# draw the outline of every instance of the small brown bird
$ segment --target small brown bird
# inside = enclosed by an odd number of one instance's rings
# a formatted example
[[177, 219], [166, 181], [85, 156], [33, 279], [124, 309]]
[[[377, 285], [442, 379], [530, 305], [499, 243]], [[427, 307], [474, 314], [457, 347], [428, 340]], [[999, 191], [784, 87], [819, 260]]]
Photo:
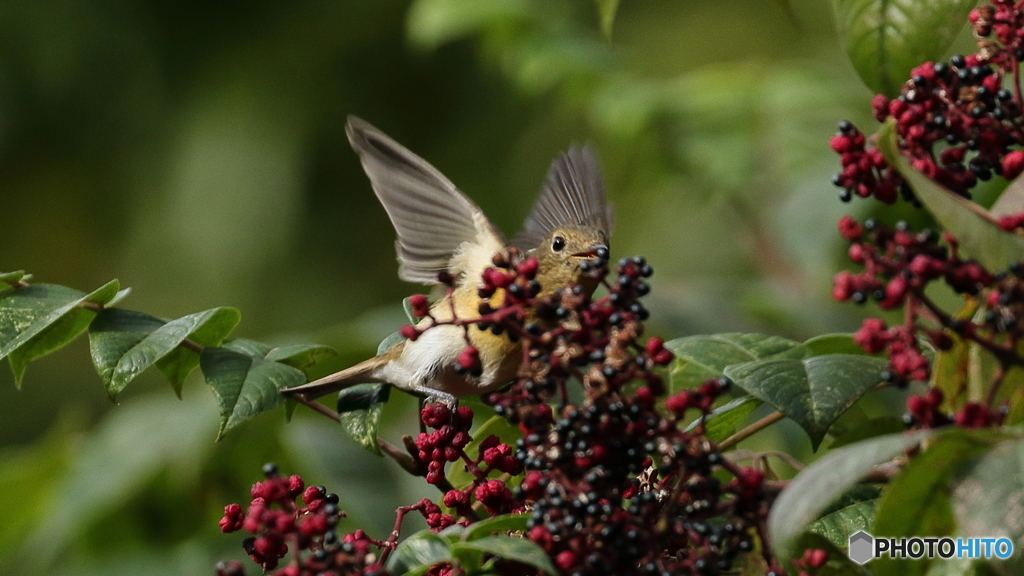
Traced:
[[[396, 246], [400, 279], [426, 284], [439, 284], [439, 273], [446, 272], [454, 278], [451, 304], [448, 294], [431, 304], [431, 315], [439, 321], [451, 320], [453, 303], [458, 318], [476, 318], [480, 301], [477, 291], [484, 270], [491, 266], [493, 257], [509, 245], [483, 212], [435, 168], [360, 118], [349, 117], [346, 135], [360, 158], [373, 187], [397, 232]], [[496, 389], [514, 379], [521, 357], [520, 344], [488, 331], [471, 330], [468, 337], [478, 350], [482, 370], [478, 376], [456, 372], [456, 359], [466, 346], [463, 328], [444, 324], [423, 332], [415, 341], [405, 339], [375, 357], [305, 385], [282, 391], [313, 398], [361, 383], [386, 383], [408, 391], [426, 395], [428, 400], [454, 405], [457, 397], [483, 393]], [[537, 279], [544, 294], [581, 279], [581, 262], [600, 255], [606, 258], [612, 217], [597, 159], [590, 148], [572, 148], [553, 162], [541, 192], [522, 229], [510, 245], [538, 259]], [[432, 321], [426, 317], [416, 327], [425, 329]]]

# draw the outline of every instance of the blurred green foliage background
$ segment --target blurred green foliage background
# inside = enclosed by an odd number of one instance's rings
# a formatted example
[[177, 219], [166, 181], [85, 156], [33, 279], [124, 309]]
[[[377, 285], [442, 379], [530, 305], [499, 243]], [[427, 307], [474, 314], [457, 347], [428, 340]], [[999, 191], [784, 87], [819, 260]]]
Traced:
[[[350, 2], [78, 1], [57, 4], [18, 2], [0, 4], [0, 270], [27, 269], [38, 282], [60, 283], [88, 291], [115, 277], [135, 290], [123, 306], [170, 318], [224, 304], [241, 308], [244, 320], [235, 335], [276, 343], [323, 342], [341, 353], [320, 367], [324, 373], [372, 354], [379, 340], [402, 324], [401, 298], [419, 289], [397, 280], [392, 230], [345, 138], [346, 115], [364, 117], [435, 165], [476, 201], [509, 236], [526, 215], [552, 158], [574, 141], [592, 140], [602, 157], [610, 196], [617, 208], [614, 255], [645, 254], [654, 266], [651, 331], [667, 337], [726, 331], [760, 331], [799, 338], [857, 327], [858, 310], [829, 300], [830, 278], [843, 260], [834, 220], [867, 204], [841, 205], [829, 181], [839, 162], [826, 143], [838, 119], [850, 118], [870, 130], [869, 92], [857, 79], [835, 37], [827, 3], [808, 0], [622, 1], [610, 42], [604, 38], [593, 0], [437, 0]], [[255, 419], [216, 444], [216, 402], [196, 372], [179, 401], [155, 370], [140, 379], [112, 405], [91, 366], [85, 338], [30, 367], [21, 392], [8, 372], [0, 373], [0, 572], [27, 575], [212, 574], [216, 559], [243, 557], [239, 535], [221, 535], [216, 524], [224, 504], [244, 501], [265, 460], [339, 492], [350, 522], [380, 537], [390, 530], [395, 506], [435, 494], [382, 459], [363, 453], [331, 423], [304, 410], [287, 426], [280, 411]], [[415, 432], [412, 401], [400, 399], [387, 407], [388, 438]], [[797, 434], [789, 441], [806, 451], [806, 439]]]

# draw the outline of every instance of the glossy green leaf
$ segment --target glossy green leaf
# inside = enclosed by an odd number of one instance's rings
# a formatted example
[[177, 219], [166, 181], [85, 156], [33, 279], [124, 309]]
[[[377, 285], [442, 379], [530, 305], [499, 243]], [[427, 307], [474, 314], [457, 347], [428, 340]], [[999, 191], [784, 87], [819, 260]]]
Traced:
[[389, 397], [391, 386], [384, 384], [372, 384], [366, 383], [352, 386], [341, 391], [338, 396], [337, 401], [337, 411], [342, 414], [354, 411], [362, 410], [366, 410], [378, 403], [387, 402]]
[[28, 363], [34, 359], [59, 349], [73, 340], [86, 330], [98, 311], [84, 306], [86, 303], [103, 306], [118, 294], [118, 282], [114, 280], [87, 295], [75, 290], [61, 286], [45, 284], [34, 284], [18, 288], [5, 294], [0, 299], [0, 358], [7, 357], [15, 377], [15, 383], [19, 388]]
[[768, 520], [769, 538], [777, 555], [784, 559], [791, 556], [797, 538], [829, 505], [862, 479], [876, 466], [890, 460], [929, 436], [929, 432], [923, 431], [905, 435], [892, 435], [875, 438], [829, 452], [799, 473], [779, 495], [771, 509]]
[[826, 515], [809, 525], [807, 529], [812, 532], [823, 536], [836, 546], [844, 547], [848, 545], [849, 536], [861, 530], [869, 531], [874, 517], [875, 500], [868, 500], [853, 504]]
[[280, 389], [304, 384], [306, 380], [302, 372], [284, 364], [260, 359], [221, 347], [206, 347], [200, 357], [201, 369], [207, 382], [213, 389], [220, 407], [221, 423], [218, 438], [236, 426], [257, 415], [278, 406], [283, 400]]
[[477, 551], [490, 554], [505, 559], [514, 561], [535, 567], [551, 575], [558, 575], [547, 554], [535, 543], [525, 538], [506, 536], [491, 536], [470, 541], [459, 542], [452, 545], [452, 553], [459, 556], [462, 551]]
[[261, 342], [244, 338], [233, 338], [224, 341], [221, 345], [221, 347], [256, 358], [265, 359], [273, 348], [271, 345]]
[[695, 387], [707, 380], [721, 376], [727, 366], [769, 358], [806, 358], [811, 354], [798, 342], [776, 336], [757, 334], [733, 333], [691, 336], [666, 342], [665, 346], [675, 354], [676, 360], [671, 373], [671, 390], [676, 391]]
[[[121, 379], [125, 378], [124, 371], [129, 361], [123, 361], [126, 355], [156, 330], [165, 325], [164, 321], [141, 312], [117, 308], [108, 308], [101, 311], [90, 324], [89, 329], [90, 352], [95, 369], [106, 387], [109, 395], [113, 398], [124, 386], [112, 386], [116, 378]], [[121, 375], [114, 376], [119, 364], [123, 365]], [[135, 373], [139, 373], [154, 362], [151, 361]], [[125, 386], [134, 375], [123, 381]]]
[[267, 360], [284, 363], [304, 371], [315, 364], [320, 357], [325, 356], [336, 356], [337, 352], [332, 348], [328, 346], [316, 344], [299, 344], [274, 348], [266, 356]]
[[611, 41], [616, 15], [619, 5], [619, 0], [595, 0], [597, 7], [602, 34], [606, 40]]
[[[211, 315], [204, 321], [199, 323], [193, 331], [187, 335], [189, 340], [203, 347], [219, 346], [234, 329], [240, 321], [241, 317], [239, 311], [233, 308], [216, 308], [184, 317], [203, 315]], [[186, 378], [194, 369], [200, 365], [200, 354], [185, 347], [177, 347], [155, 363], [159, 370], [169, 379], [176, 394], [180, 397], [183, 383]]]
[[[975, 461], [967, 473], [956, 479], [951, 496], [952, 509], [959, 529], [957, 533], [970, 537], [1008, 537], [1017, 549], [1024, 536], [1024, 522], [1022, 516], [1024, 501], [1024, 440], [1016, 438], [1001, 442]], [[1011, 575], [1024, 574], [1024, 556], [1016, 549], [1013, 555], [1005, 561], [994, 560], [990, 563], [998, 574]]]
[[965, 25], [968, 13], [976, 4], [974, 0], [930, 0], [926, 2], [915, 0], [833, 0], [837, 30], [851, 62], [864, 83], [873, 91], [896, 97], [901, 86], [909, 77], [910, 70], [925, 61], [939, 60]]
[[[937, 436], [923, 453], [913, 457], [883, 492], [877, 507], [873, 533], [896, 537], [903, 536], [946, 536], [955, 533], [956, 525], [950, 500], [951, 480], [961, 470], [982, 454], [990, 450], [1001, 437], [990, 433], [952, 430]], [[928, 567], [928, 559], [912, 560], [883, 557], [872, 563], [877, 576], [888, 576], [924, 574]]]
[[810, 351], [811, 355], [816, 356], [830, 354], [857, 354], [862, 355], [867, 353], [857, 344], [853, 340], [852, 334], [844, 333], [833, 333], [817, 336], [806, 341], [802, 344]]
[[401, 574], [409, 576], [422, 574], [438, 563], [449, 562], [454, 559], [450, 541], [426, 529], [410, 536], [400, 543], [389, 557], [387, 561], [387, 569], [394, 574]]
[[381, 415], [384, 407], [389, 398], [391, 386], [382, 384], [359, 384], [343, 390], [338, 396], [338, 410], [342, 426], [346, 433], [365, 449], [377, 455], [381, 455], [380, 447], [377, 442], [377, 438]]
[[894, 123], [891, 118], [883, 126], [878, 135], [878, 145], [888, 163], [897, 170], [907, 181], [920, 201], [942, 226], [959, 241], [962, 252], [990, 270], [1003, 270], [1011, 263], [1024, 260], [1024, 237], [1002, 230], [990, 214], [976, 204], [940, 186], [913, 168], [908, 160], [899, 151]]
[[778, 358], [727, 367], [725, 373], [735, 384], [779, 410], [802, 426], [811, 438], [812, 447], [816, 450], [832, 423], [866, 392], [880, 382], [879, 375], [888, 362], [884, 359], [848, 354], [830, 354], [804, 359]]
[[529, 518], [529, 514], [505, 514], [488, 518], [472, 524], [463, 534], [461, 539], [468, 541], [475, 540], [495, 534], [502, 534], [510, 532], [522, 532], [526, 530]]
[[[753, 411], [763, 403], [761, 399], [745, 395], [715, 409], [704, 418], [705, 428], [704, 434], [710, 441], [719, 443], [735, 433], [739, 424], [745, 420]], [[698, 427], [703, 419], [697, 418], [685, 430], [692, 431]]]
[[216, 308], [203, 312], [192, 314], [167, 322], [139, 312], [117, 309], [104, 310], [90, 326], [90, 348], [94, 364], [111, 398], [116, 397], [134, 378], [178, 348], [189, 336], [207, 323], [232, 326], [238, 322], [238, 312], [230, 308]]

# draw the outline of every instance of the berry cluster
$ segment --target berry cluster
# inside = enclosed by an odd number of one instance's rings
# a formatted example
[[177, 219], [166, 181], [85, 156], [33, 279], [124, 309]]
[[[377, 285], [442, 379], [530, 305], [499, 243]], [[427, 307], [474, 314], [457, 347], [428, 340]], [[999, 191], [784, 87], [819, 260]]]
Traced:
[[[523, 359], [518, 378], [509, 389], [489, 394], [483, 400], [523, 431], [512, 458], [502, 449], [490, 453], [516, 472], [526, 470], [521, 483], [511, 496], [494, 484], [502, 505], [510, 498], [512, 511], [524, 506], [531, 512], [526, 536], [543, 548], [563, 574], [715, 574], [731, 568], [738, 554], [754, 549], [768, 508], [762, 471], [733, 466], [703, 436], [702, 424], [687, 432], [682, 429], [688, 409], [707, 415], [715, 399], [727, 391], [730, 382], [713, 380], [665, 399], [666, 415], [659, 409], [658, 398], [666, 395], [663, 380], [653, 369], [671, 363], [673, 356], [659, 337], [641, 341], [648, 312], [638, 300], [651, 290], [646, 280], [654, 271], [642, 257], [620, 259], [613, 281], [607, 282], [607, 260], [600, 257], [586, 266], [589, 280], [603, 284], [609, 293], [601, 298], [591, 298], [587, 286], [570, 286], [545, 294], [531, 276], [530, 259], [516, 265], [514, 255], [508, 263], [499, 262], [480, 290], [482, 319], [468, 321], [498, 333], [516, 334], [523, 343]], [[444, 503], [466, 505], [466, 493], [449, 491]], [[518, 294], [495, 303], [495, 291], [520, 286]], [[582, 386], [582, 402], [572, 403], [568, 389], [574, 382]], [[489, 507], [480, 490], [495, 481], [477, 487], [474, 497]], [[722, 482], [715, 471], [733, 479]]]
[[[839, 221], [839, 233], [852, 243], [848, 253], [851, 261], [864, 266], [864, 271], [857, 274], [842, 270], [834, 279], [833, 295], [835, 299], [865, 303], [870, 295], [883, 308], [904, 307], [904, 323], [890, 327], [879, 318], [867, 318], [854, 335], [854, 341], [870, 354], [886, 353], [890, 363], [880, 376], [881, 380], [902, 386], [911, 381], [928, 381], [931, 376], [930, 362], [922, 349], [922, 341], [927, 340], [939, 351], [950, 350], [957, 339], [973, 342], [997, 359], [999, 366], [985, 402], [966, 402], [954, 415], [943, 412], [943, 391], [932, 387], [927, 393], [909, 397], [904, 420], [910, 426], [929, 428], [949, 424], [972, 428], [1001, 425], [1007, 412], [1007, 405], [995, 406], [998, 388], [1010, 366], [1024, 366], [1024, 360], [1017, 351], [1017, 343], [1024, 339], [1024, 266], [1015, 263], [1007, 270], [992, 274], [975, 262], [959, 259], [956, 239], [944, 234], [945, 245], [940, 244], [937, 235], [929, 231], [911, 232], [903, 222], [891, 229], [868, 219], [862, 226], [847, 215]], [[971, 319], [954, 316], [940, 309], [924, 292], [929, 284], [940, 279], [955, 292], [967, 295], [980, 304], [984, 303], [984, 312]]]
[[687, 409], [706, 414], [712, 402], [728, 388], [728, 381], [709, 381], [696, 390], [679, 393], [666, 399], [670, 414], [664, 417], [655, 407], [655, 395], [645, 386], [632, 395], [609, 391], [592, 397], [580, 406], [566, 406], [555, 420], [546, 409], [522, 416], [520, 425], [525, 433], [516, 450], [527, 471], [517, 494], [532, 506], [527, 536], [547, 551], [564, 574], [678, 574], [711, 575], [732, 569], [738, 554], [754, 549], [753, 537], [761, 533], [769, 502], [764, 491], [764, 474], [760, 470], [738, 467], [726, 460], [702, 434], [702, 425], [688, 432], [681, 428]]
[[[909, 158], [914, 168], [948, 189], [969, 198], [971, 188], [995, 174], [1008, 179], [1014, 179], [1024, 171], [1024, 133], [1021, 128], [1024, 116], [1018, 65], [1024, 57], [1024, 12], [1019, 1], [996, 0], [973, 11], [970, 18], [979, 42], [979, 52], [965, 56], [955, 56], [948, 62], [926, 62], [913, 70], [899, 97], [891, 100], [879, 93], [872, 101], [875, 117], [880, 122], [892, 117], [895, 122], [901, 152]], [[832, 181], [843, 190], [839, 196], [846, 202], [855, 194], [864, 197], [872, 196], [888, 204], [895, 202], [898, 189], [906, 199], [913, 201], [913, 195], [900, 176], [886, 163], [877, 149], [865, 143], [864, 135], [845, 120], [829, 144], [841, 156], [842, 170]]]
[[[993, 285], [994, 277], [977, 263], [959, 258], [956, 240], [945, 234], [945, 244], [940, 243], [938, 235], [928, 230], [913, 232], [901, 221], [893, 230], [870, 219], [862, 225], [846, 215], [839, 222], [838, 228], [841, 235], [851, 242], [848, 254], [851, 261], [864, 266], [864, 270], [856, 274], [843, 270], [835, 276], [832, 295], [838, 301], [850, 300], [861, 305], [871, 297], [884, 309], [905, 307], [908, 313], [904, 324], [890, 328], [881, 320], [869, 317], [855, 335], [855, 341], [868, 352], [874, 354], [886, 351], [891, 364], [882, 379], [902, 385], [909, 381], [926, 381], [930, 375], [929, 363], [922, 352], [918, 335], [926, 336], [938, 350], [948, 350], [954, 342], [948, 330], [963, 337], [980, 337], [969, 322], [955, 320], [939, 312], [924, 292], [930, 284], [940, 279], [955, 292], [975, 296]], [[938, 320], [939, 325], [928, 328], [921, 325], [919, 316]]]
[[[439, 486], [445, 491], [442, 503], [462, 517], [468, 519], [476, 517], [472, 507], [473, 501], [480, 502], [491, 515], [521, 510], [522, 505], [513, 500], [511, 491], [503, 480], [489, 478], [493, 474], [515, 475], [521, 472], [521, 465], [511, 456], [512, 448], [502, 442], [493, 434], [479, 442], [477, 458], [471, 458], [464, 450], [472, 439], [469, 433], [473, 418], [472, 409], [464, 405], [453, 411], [443, 404], [433, 404], [423, 407], [420, 417], [426, 426], [436, 429], [432, 433], [422, 432], [414, 441], [415, 449], [414, 458], [420, 466], [426, 464], [426, 482]], [[451, 486], [446, 477], [445, 465], [449, 462], [461, 462], [474, 478], [468, 486], [460, 490]], [[434, 516], [427, 516], [427, 524], [433, 529], [438, 530], [455, 523], [454, 516], [440, 513]]]
[[[266, 572], [273, 570], [273, 576], [322, 576], [359, 575], [388, 576], [383, 567], [388, 555], [397, 545], [398, 529], [383, 541], [371, 539], [362, 529], [339, 537], [333, 528], [345, 514], [337, 508], [339, 497], [320, 486], [305, 486], [302, 478], [296, 475], [288, 477], [281, 476], [274, 465], [268, 464], [263, 467], [267, 479], [253, 485], [251, 492], [252, 500], [247, 510], [236, 504], [227, 505], [219, 523], [222, 531], [228, 533], [243, 530], [254, 535], [243, 540], [243, 550]], [[429, 523], [440, 524], [441, 508], [426, 498], [416, 504], [397, 509], [396, 527], [400, 525], [405, 515], [411, 512], [421, 513]], [[244, 567], [238, 561], [223, 561], [217, 565], [217, 576], [245, 576]]]

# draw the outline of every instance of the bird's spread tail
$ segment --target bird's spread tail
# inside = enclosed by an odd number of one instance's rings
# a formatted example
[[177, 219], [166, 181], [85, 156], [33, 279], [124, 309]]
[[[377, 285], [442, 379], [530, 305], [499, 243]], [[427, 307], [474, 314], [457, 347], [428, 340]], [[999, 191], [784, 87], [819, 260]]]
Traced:
[[355, 365], [306, 384], [290, 388], [282, 389], [281, 392], [287, 395], [302, 395], [309, 399], [312, 399], [359, 384], [382, 382], [373, 375], [378, 368], [390, 360], [383, 355], [374, 357]]

